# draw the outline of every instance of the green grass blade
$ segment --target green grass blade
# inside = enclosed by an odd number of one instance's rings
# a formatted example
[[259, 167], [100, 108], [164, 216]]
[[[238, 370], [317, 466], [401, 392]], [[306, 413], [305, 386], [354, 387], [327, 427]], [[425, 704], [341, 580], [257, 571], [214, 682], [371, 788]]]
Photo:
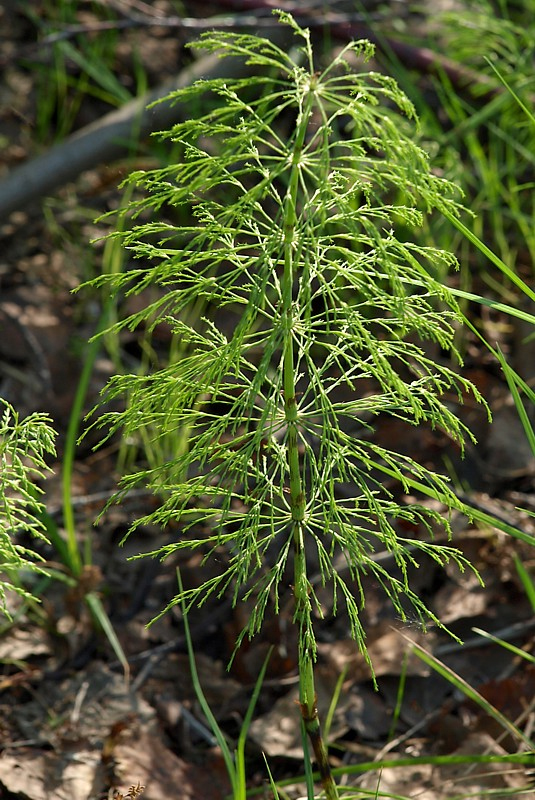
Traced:
[[[532, 452], [535, 454], [535, 432], [520, 396], [519, 389], [524, 393], [531, 403], [535, 403], [535, 393], [531, 387], [507, 362], [499, 347], [495, 349], [469, 320], [465, 318], [465, 324], [470, 329], [492, 354], [501, 365], [523, 427], [531, 447]], [[533, 544], [533, 538], [524, 540]], [[510, 532], [502, 528], [506, 534]], [[532, 322], [529, 318], [528, 322]]]
[[523, 564], [516, 552], [513, 557], [518, 575], [523, 585], [524, 590], [530, 602], [533, 611], [535, 614], [535, 583]]
[[274, 800], [279, 800], [279, 795], [278, 791], [277, 786], [273, 778], [265, 753], [263, 753], [264, 760], [268, 774], [270, 786], [273, 793]]
[[[198, 701], [212, 731], [220, 747], [230, 781], [233, 788], [233, 796], [235, 796], [235, 791], [239, 785], [236, 772], [233, 756], [225, 737], [212, 711], [204, 693], [199, 678], [195, 658], [194, 648], [189, 625], [186, 606], [184, 600], [182, 602], [183, 621], [191, 675], [195, 693]], [[183, 586], [180, 572], [177, 568], [177, 578], [180, 594], [183, 595]]]
[[[525, 542], [531, 545], [535, 545], [535, 536], [526, 532], [502, 519], [497, 517], [478, 508], [465, 501], [459, 500], [459, 510], [471, 520], [483, 525], [495, 528], [515, 538]], [[448, 498], [435, 488], [426, 485], [406, 475], [405, 480], [407, 485], [426, 496], [433, 498], [448, 505]], [[390, 477], [396, 479], [396, 473], [387, 466], [379, 462], [374, 462], [374, 467]]]
[[[414, 767], [420, 765], [432, 765], [436, 767], [458, 765], [472, 766], [478, 764], [520, 765], [530, 769], [535, 768], [535, 753], [531, 747], [527, 752], [500, 755], [492, 754], [463, 754], [407, 757], [395, 758], [378, 761], [365, 762], [333, 768], [333, 775], [337, 777], [344, 777], [355, 776], [390, 768]], [[304, 775], [277, 781], [278, 790], [304, 780]], [[263, 793], [265, 789], [261, 787], [249, 791], [247, 796], [255, 796]], [[318, 775], [314, 774], [312, 778], [318, 780]]]
[[500, 363], [508, 385], [512, 397], [514, 401], [517, 412], [533, 454], [535, 455], [535, 433], [525, 406], [520, 396], [518, 389], [518, 374], [511, 368], [499, 347], [496, 350], [497, 357]]
[[466, 291], [450, 287], [448, 290], [454, 295], [463, 299], [471, 301], [490, 308], [529, 323], [535, 325], [535, 315], [518, 308]]
[[497, 709], [466, 681], [438, 659], [421, 646], [411, 641], [408, 637], [403, 637], [412, 643], [413, 651], [418, 657], [468, 698], [478, 705], [483, 711], [500, 724], [500, 726], [517, 740], [521, 742], [532, 750], [533, 742]]
[[524, 112], [531, 122], [535, 125], [535, 117], [531, 111], [512, 88], [492, 61], [488, 58], [485, 59], [500, 81]]
[[304, 765], [305, 773], [304, 778], [307, 789], [307, 800], [314, 800], [315, 794], [315, 780], [317, 780], [318, 776], [314, 774], [312, 769], [309, 742], [303, 719], [300, 720], [301, 729], [301, 737], [304, 756]]
[[84, 599], [90, 611], [92, 618], [102, 630], [109, 642], [117, 658], [122, 665], [126, 681], [129, 682], [130, 674], [130, 668], [127, 659], [108, 616], [102, 605], [100, 598], [93, 591], [85, 595]]
[[501, 259], [486, 245], [458, 218], [447, 209], [443, 209], [443, 213], [454, 226], [484, 255], [516, 286], [528, 297], [535, 302], [535, 292]]
[[93, 80], [98, 88], [99, 86], [105, 93], [102, 98], [111, 104], [119, 105], [124, 104], [132, 100], [132, 95], [120, 82], [104, 62], [101, 58], [96, 60], [88, 57], [79, 49], [73, 46], [68, 42], [61, 42], [61, 48], [66, 57], [70, 59], [79, 66], [83, 73], [89, 75]]
[[76, 576], [80, 575], [82, 568], [82, 560], [76, 537], [76, 529], [72, 499], [72, 479], [77, 442], [79, 433], [80, 421], [83, 417], [83, 409], [95, 361], [100, 347], [100, 343], [93, 341], [88, 344], [83, 362], [82, 371], [77, 385], [69, 419], [65, 442], [62, 466], [62, 498], [64, 526], [67, 538], [67, 565]]
[[403, 658], [396, 697], [396, 701], [392, 716], [392, 720], [387, 738], [389, 742], [394, 738], [395, 733], [400, 716], [404, 697], [407, 678], [407, 670], [409, 658], [407, 651], [403, 654]]
[[535, 664], [535, 657], [531, 654], [514, 645], [479, 628], [474, 627], [471, 631], [495, 643], [508, 650], [514, 654], [528, 661], [533, 664]]
[[235, 771], [237, 784], [233, 800], [245, 800], [246, 794], [245, 748], [247, 736], [254, 711], [264, 679], [266, 670], [274, 647], [270, 647], [264, 661], [258, 677], [241, 727], [236, 750], [236, 760]]
[[339, 701], [345, 679], [347, 675], [348, 669], [346, 665], [342, 671], [337, 681], [325, 719], [325, 723], [323, 727], [323, 736], [325, 741], [328, 742], [330, 735], [330, 731], [335, 712]]
[[58, 526], [53, 518], [44, 508], [39, 515], [44, 527], [46, 534], [54, 548], [57, 552], [60, 560], [65, 566], [69, 566], [70, 554], [67, 542], [60, 533]]

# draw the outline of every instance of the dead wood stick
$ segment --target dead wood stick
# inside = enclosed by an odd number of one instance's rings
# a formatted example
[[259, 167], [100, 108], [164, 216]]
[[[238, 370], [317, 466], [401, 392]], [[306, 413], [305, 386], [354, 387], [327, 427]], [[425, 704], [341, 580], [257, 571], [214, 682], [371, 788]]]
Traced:
[[[0, 220], [53, 192], [57, 188], [75, 179], [84, 171], [103, 163], [108, 163], [128, 153], [138, 141], [147, 137], [154, 131], [165, 130], [182, 120], [187, 110], [177, 104], [161, 103], [151, 108], [146, 107], [152, 103], [165, 97], [173, 91], [187, 86], [199, 79], [230, 78], [244, 76], [253, 72], [256, 67], [245, 65], [241, 59], [220, 59], [214, 54], [201, 59], [181, 72], [177, 77], [166, 82], [150, 92], [130, 102], [80, 130], [61, 143], [52, 147], [43, 154], [15, 169], [0, 184]], [[265, 33], [280, 46], [291, 39], [291, 29], [274, 25]]]

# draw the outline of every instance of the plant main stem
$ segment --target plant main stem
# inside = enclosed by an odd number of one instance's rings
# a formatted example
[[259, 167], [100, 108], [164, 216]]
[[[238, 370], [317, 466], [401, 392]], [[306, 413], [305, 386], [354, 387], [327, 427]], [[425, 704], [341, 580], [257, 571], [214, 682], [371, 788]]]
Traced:
[[294, 349], [294, 287], [296, 283], [298, 261], [294, 254], [300, 250], [296, 246], [295, 238], [297, 225], [297, 197], [304, 140], [313, 105], [313, 93], [312, 86], [304, 99], [297, 125], [290, 179], [285, 201], [284, 228], [284, 269], [282, 281], [282, 309], [284, 330], [283, 377], [284, 410], [287, 429], [287, 448], [290, 502], [294, 549], [294, 578], [295, 620], [299, 627], [300, 708], [305, 728], [311, 743], [327, 800], [338, 800], [338, 793], [331, 771], [318, 717], [314, 679], [315, 651], [311, 629], [310, 584], [308, 580], [304, 537], [305, 529], [306, 500], [298, 440], [299, 417], [296, 396], [297, 370]]

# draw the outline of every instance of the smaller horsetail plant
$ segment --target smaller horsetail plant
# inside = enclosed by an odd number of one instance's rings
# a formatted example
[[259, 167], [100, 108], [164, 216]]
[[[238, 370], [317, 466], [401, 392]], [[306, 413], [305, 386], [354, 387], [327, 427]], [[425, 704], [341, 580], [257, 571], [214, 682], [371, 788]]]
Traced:
[[47, 414], [35, 412], [23, 419], [8, 402], [0, 398], [0, 615], [11, 619], [9, 595], [14, 594], [31, 603], [39, 602], [38, 596], [24, 588], [22, 579], [33, 575], [42, 576], [48, 574], [43, 558], [33, 547], [24, 545], [17, 537], [24, 536], [28, 539], [48, 543], [45, 515], [45, 507], [41, 499], [43, 492], [39, 485], [49, 470], [47, 459], [56, 454], [55, 440], [57, 435]]
[[[167, 607], [182, 603], [185, 609], [230, 592], [234, 605], [253, 598], [251, 613], [236, 645], [259, 632], [266, 614], [278, 614], [282, 591], [293, 591], [293, 621], [297, 631], [301, 713], [328, 800], [338, 797], [318, 719], [314, 678], [317, 621], [323, 616], [317, 587], [331, 587], [333, 615], [345, 610], [356, 645], [367, 658], [362, 612], [366, 601], [363, 578], [371, 575], [403, 619], [409, 606], [422, 622], [440, 623], [410, 586], [408, 572], [423, 554], [442, 566], [453, 561], [461, 571], [471, 566], [449, 542], [448, 510], [464, 509], [445, 477], [373, 439], [373, 424], [391, 416], [402, 424], [442, 429], [461, 446], [472, 435], [451, 409], [468, 394], [483, 402], [476, 389], [459, 374], [453, 335], [463, 316], [440, 276], [457, 265], [453, 254], [411, 242], [427, 214], [459, 215], [456, 187], [432, 173], [425, 152], [414, 142], [417, 125], [412, 106], [391, 78], [363, 70], [374, 49], [366, 40], [348, 44], [325, 68], [314, 60], [310, 36], [286, 13], [276, 12], [296, 42], [287, 52], [268, 39], [227, 32], [206, 33], [194, 46], [248, 63], [252, 76], [199, 81], [169, 97], [193, 115], [162, 135], [182, 146], [183, 161], [157, 169], [132, 173], [126, 182], [137, 189], [115, 234], [138, 261], [123, 273], [99, 278], [115, 294], [152, 296], [152, 302], [116, 324], [116, 328], [168, 324], [180, 342], [180, 358], [148, 375], [118, 375], [109, 382], [103, 400], [125, 400], [104, 412], [97, 423], [131, 438], [147, 432], [155, 441], [181, 430], [185, 444], [162, 462], [125, 477], [118, 498], [134, 486], [148, 485], [159, 498], [159, 508], [133, 524], [179, 525], [179, 540], [146, 555], [163, 558], [183, 549], [198, 550], [221, 568], [198, 587], [181, 589]], [[429, 355], [429, 340], [450, 357], [450, 365]], [[386, 549], [397, 566], [391, 571], [373, 554]], [[420, 498], [439, 500], [446, 514]], [[439, 526], [448, 534], [436, 541], [433, 534]]]

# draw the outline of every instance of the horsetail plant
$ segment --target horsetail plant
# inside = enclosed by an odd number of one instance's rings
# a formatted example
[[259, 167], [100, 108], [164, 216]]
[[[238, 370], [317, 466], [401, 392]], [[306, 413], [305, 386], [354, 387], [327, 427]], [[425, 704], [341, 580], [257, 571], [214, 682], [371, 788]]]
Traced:
[[56, 454], [55, 442], [56, 433], [47, 414], [35, 412], [23, 419], [7, 401], [0, 399], [0, 614], [12, 619], [7, 594], [11, 592], [32, 603], [39, 603], [39, 598], [24, 588], [21, 578], [25, 574], [47, 575], [48, 571], [43, 564], [44, 558], [36, 551], [15, 538], [21, 535], [48, 543], [47, 528], [44, 518], [45, 507], [41, 500], [42, 490], [38, 484], [45, 476], [49, 469], [47, 458]]
[[[452, 367], [428, 355], [427, 339], [459, 361], [454, 345], [455, 326], [463, 320], [453, 296], [438, 278], [457, 264], [452, 254], [411, 242], [411, 235], [431, 212], [458, 215], [455, 187], [431, 172], [426, 153], [415, 143], [416, 122], [411, 104], [392, 79], [376, 73], [355, 71], [355, 61], [368, 62], [374, 51], [367, 41], [349, 43], [324, 70], [315, 64], [310, 37], [288, 14], [278, 12], [281, 23], [291, 28], [297, 44], [288, 53], [266, 38], [218, 31], [204, 34], [196, 46], [223, 56], [242, 57], [255, 71], [252, 77], [200, 81], [169, 98], [199, 112], [162, 135], [183, 146], [183, 162], [133, 174], [127, 179], [139, 192], [126, 211], [130, 223], [114, 234], [140, 263], [121, 274], [104, 277], [114, 293], [139, 294], [149, 287], [158, 292], [152, 303], [118, 323], [118, 328], [167, 323], [182, 342], [183, 358], [147, 376], [123, 375], [112, 378], [104, 399], [127, 398], [124, 409], [104, 412], [98, 423], [131, 437], [147, 429], [155, 439], [173, 430], [188, 431], [188, 445], [168, 461], [125, 477], [120, 494], [143, 482], [160, 497], [160, 507], [132, 525], [180, 523], [180, 539], [147, 555], [163, 558], [182, 549], [197, 549], [224, 566], [199, 587], [183, 589], [170, 603], [191, 606], [231, 591], [234, 604], [254, 597], [253, 609], [236, 645], [259, 631], [268, 609], [277, 614], [283, 588], [292, 585], [300, 678], [300, 707], [328, 800], [338, 797], [319, 726], [315, 694], [316, 620], [322, 616], [317, 586], [331, 586], [334, 615], [344, 605], [354, 639], [365, 656], [366, 644], [361, 615], [366, 600], [362, 577], [371, 574], [404, 619], [407, 600], [421, 620], [441, 624], [409, 585], [408, 570], [421, 553], [442, 565], [452, 561], [462, 570], [469, 565], [458, 549], [432, 538], [439, 524], [450, 534], [448, 518], [420, 500], [403, 501], [407, 493], [439, 499], [448, 509], [463, 508], [444, 477], [374, 440], [372, 424], [390, 415], [405, 423], [442, 429], [461, 446], [470, 433], [452, 410], [452, 403], [479, 392]], [[374, 555], [379, 547], [390, 552], [397, 569], [390, 571]], [[192, 321], [191, 307], [205, 307], [204, 317]], [[425, 535], [405, 535], [417, 525]]]

